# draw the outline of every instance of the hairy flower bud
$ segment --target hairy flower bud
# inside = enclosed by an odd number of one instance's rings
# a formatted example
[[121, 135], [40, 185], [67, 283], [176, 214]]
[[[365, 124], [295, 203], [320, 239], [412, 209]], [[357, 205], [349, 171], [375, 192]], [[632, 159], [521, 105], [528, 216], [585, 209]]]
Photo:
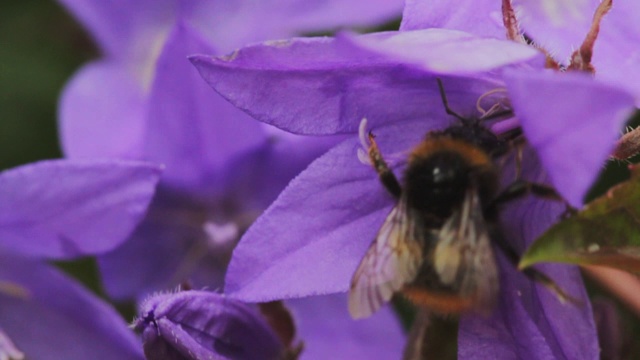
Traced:
[[150, 360], [161, 359], [230, 359], [273, 360], [282, 358], [286, 348], [257, 311], [248, 305], [212, 292], [190, 290], [176, 293], [153, 295], [142, 304], [140, 317], [134, 321], [134, 327], [142, 332], [145, 356]]

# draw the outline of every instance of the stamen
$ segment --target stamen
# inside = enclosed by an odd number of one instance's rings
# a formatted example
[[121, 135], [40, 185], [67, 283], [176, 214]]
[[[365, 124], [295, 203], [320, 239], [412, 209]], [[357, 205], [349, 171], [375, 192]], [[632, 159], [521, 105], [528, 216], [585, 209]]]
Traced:
[[591, 63], [594, 45], [599, 33], [601, 20], [608, 12], [611, 9], [613, 0], [603, 0], [599, 5], [595, 12], [590, 29], [585, 38], [582, 44], [578, 50], [574, 51], [571, 57], [571, 62], [567, 69], [571, 70], [576, 70], [594, 73], [595, 69]]
[[521, 125], [518, 118], [517, 117], [513, 117], [497, 122], [490, 127], [491, 131], [496, 134], [499, 135], [506, 133], [521, 126]]
[[508, 98], [506, 95], [498, 101], [493, 104], [487, 111], [482, 107], [481, 102], [487, 97], [494, 94], [502, 92], [506, 94], [507, 92], [506, 88], [495, 88], [497, 89], [490, 90], [482, 94], [478, 99], [476, 103], [476, 108], [481, 114], [480, 118], [488, 117], [497, 112], [501, 109], [506, 109], [509, 107], [504, 106], [500, 100], [507, 99], [508, 102]]
[[7, 335], [0, 329], [0, 359], [7, 360], [21, 360], [25, 359], [25, 354], [18, 349]]
[[235, 223], [231, 222], [220, 224], [215, 223], [211, 221], [208, 221], [203, 224], [203, 229], [208, 236], [211, 243], [215, 245], [215, 246], [231, 244], [235, 244], [240, 234], [239, 228]]
[[358, 159], [362, 164], [367, 165], [373, 165], [367, 153], [364, 149], [360, 148], [358, 148], [357, 151], [357, 155]]
[[369, 134], [367, 130], [367, 119], [363, 118], [359, 125], [359, 134], [358, 132], [360, 142], [362, 147], [357, 149], [357, 156], [359, 161], [364, 165], [373, 166], [372, 162], [369, 155], [369, 149], [371, 145], [369, 141]]
[[[29, 298], [30, 294], [29, 290], [18, 284], [7, 281], [0, 280], [0, 293], [17, 298], [25, 300]], [[1, 334], [1, 329], [0, 332]]]
[[368, 149], [370, 145], [368, 141], [367, 123], [367, 119], [363, 118], [360, 123], [359, 126], [359, 137], [361, 144], [364, 149]]

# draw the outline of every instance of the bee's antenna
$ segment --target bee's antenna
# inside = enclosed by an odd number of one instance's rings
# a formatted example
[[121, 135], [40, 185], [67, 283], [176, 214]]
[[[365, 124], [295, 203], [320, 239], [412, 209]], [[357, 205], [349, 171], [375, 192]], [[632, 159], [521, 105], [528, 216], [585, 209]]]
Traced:
[[442, 82], [440, 78], [436, 78], [438, 85], [441, 97], [446, 113], [457, 118], [459, 120], [464, 124], [467, 124], [470, 120], [466, 118], [453, 111], [449, 106], [445, 91]]

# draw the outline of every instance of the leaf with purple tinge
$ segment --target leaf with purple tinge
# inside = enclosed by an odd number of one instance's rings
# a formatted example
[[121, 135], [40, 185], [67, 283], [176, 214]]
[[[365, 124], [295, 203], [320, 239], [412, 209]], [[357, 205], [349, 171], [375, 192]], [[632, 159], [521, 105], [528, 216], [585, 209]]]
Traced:
[[581, 212], [557, 224], [549, 229], [529, 247], [522, 258], [519, 266], [523, 268], [542, 262], [558, 262], [585, 265], [599, 265], [613, 267], [623, 270], [640, 273], [640, 233], [638, 232], [640, 215], [640, 171], [639, 167], [633, 167], [631, 179], [609, 190], [606, 194], [587, 204]]
[[513, 72], [506, 73], [505, 78], [511, 101], [525, 133], [528, 141], [537, 151], [554, 186], [573, 207], [581, 207], [586, 193], [602, 168], [633, 109], [634, 98], [622, 89], [597, 82], [585, 74], [559, 74], [552, 72]]
[[5, 284], [12, 284], [16, 291], [8, 291], [4, 288], [0, 288], [0, 316], [2, 329], [19, 350], [23, 352], [28, 359], [38, 360], [53, 359], [83, 360], [87, 359], [106, 360], [118, 359], [129, 360], [142, 360], [143, 356], [139, 342], [117, 312], [107, 304], [90, 293], [79, 284], [71, 280], [52, 267], [41, 262], [2, 252], [0, 252], [0, 279]]
[[127, 161], [73, 162], [55, 160], [41, 162], [20, 167], [0, 173], [0, 236], [4, 250], [32, 257], [67, 259], [106, 252], [121, 244], [145, 215], [161, 173], [161, 168], [147, 163]]

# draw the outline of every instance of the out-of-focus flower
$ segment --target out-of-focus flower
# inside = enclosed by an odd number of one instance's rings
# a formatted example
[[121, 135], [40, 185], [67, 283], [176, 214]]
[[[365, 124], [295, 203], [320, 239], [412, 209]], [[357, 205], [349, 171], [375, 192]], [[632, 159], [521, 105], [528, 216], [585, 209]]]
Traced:
[[204, 291], [184, 291], [175, 293], [153, 295], [142, 303], [139, 317], [134, 321], [134, 325], [142, 334], [147, 359], [198, 359], [211, 358], [280, 360], [298, 358], [290, 356], [297, 354], [302, 359], [325, 359], [334, 358], [357, 359], [373, 358], [378, 359], [395, 359], [404, 342], [398, 323], [393, 326], [393, 313], [384, 311], [365, 321], [356, 323], [348, 319], [344, 296], [329, 296], [293, 301], [290, 314], [285, 308], [275, 311], [263, 307], [261, 312], [267, 315], [269, 321], [252, 306], [216, 293]]
[[[522, 44], [442, 29], [431, 29], [324, 39], [299, 39], [247, 47], [226, 57], [192, 57], [192, 62], [215, 90], [259, 120], [295, 133], [312, 135], [349, 133], [353, 136], [329, 151], [300, 174], [246, 233], [234, 253], [226, 279], [226, 292], [250, 302], [347, 291], [352, 273], [393, 205], [371, 166], [364, 166], [355, 155], [360, 146], [357, 133], [360, 120], [366, 117], [383, 154], [403, 154], [422, 139], [428, 131], [447, 127], [454, 121], [446, 116], [435, 78], [442, 78], [450, 107], [463, 115], [474, 116], [477, 101], [491, 90], [506, 87], [517, 118], [492, 125], [498, 132], [521, 125], [532, 145], [524, 153], [522, 178], [536, 182], [548, 182], [547, 175], [570, 202], [578, 206], [605, 159], [634, 101], [625, 91], [598, 83], [584, 76], [557, 77], [552, 74], [522, 71], [543, 68], [544, 56], [533, 49]], [[555, 296], [517, 271], [498, 253], [501, 292], [498, 305], [490, 318], [468, 315], [462, 318], [458, 353], [461, 358], [597, 358], [598, 348], [593, 321], [579, 273], [575, 268], [552, 265], [543, 267], [564, 290], [584, 300], [585, 306], [561, 304]], [[502, 231], [513, 247], [522, 251], [562, 214], [563, 205], [531, 197], [508, 204], [501, 215]], [[502, 180], [506, 185], [515, 179], [513, 163], [506, 165]], [[402, 168], [402, 162], [393, 161], [393, 168]]]
[[137, 339], [114, 309], [48, 264], [44, 260], [63, 260], [103, 253], [114, 248], [124, 241], [145, 214], [160, 176], [160, 169], [156, 166], [130, 161], [73, 162], [61, 161], [45, 161], [16, 168], [0, 173], [0, 354], [19, 359], [22, 352], [29, 359], [142, 359]]
[[296, 174], [334, 142], [326, 139], [302, 140], [256, 123], [211, 90], [187, 61], [185, 56], [195, 53], [223, 53], [249, 42], [342, 26], [375, 24], [399, 15], [402, 5], [400, 0], [352, 1], [321, 1], [312, 3], [298, 0], [274, 1], [122, 1], [60, 0], [85, 25], [104, 54], [104, 58], [87, 65], [76, 74], [65, 90], [60, 102], [60, 129], [65, 154], [70, 157], [107, 156], [153, 160], [167, 165], [157, 196], [154, 200], [148, 216], [126, 244], [99, 260], [106, 290], [115, 298], [126, 298], [172, 287], [186, 279], [196, 286], [220, 287], [231, 250], [242, 232]]

